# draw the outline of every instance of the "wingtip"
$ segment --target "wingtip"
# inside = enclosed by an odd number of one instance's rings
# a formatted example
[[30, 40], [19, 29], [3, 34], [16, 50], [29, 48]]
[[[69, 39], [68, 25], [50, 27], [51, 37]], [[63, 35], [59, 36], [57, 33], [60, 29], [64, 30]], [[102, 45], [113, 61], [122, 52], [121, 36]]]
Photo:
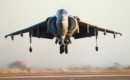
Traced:
[[5, 38], [9, 37], [7, 36], [6, 34]]
[[123, 35], [121, 33], [117, 33], [121, 36]]
[[116, 34], [120, 34], [118, 35], [122, 36], [122, 33], [117, 32]]

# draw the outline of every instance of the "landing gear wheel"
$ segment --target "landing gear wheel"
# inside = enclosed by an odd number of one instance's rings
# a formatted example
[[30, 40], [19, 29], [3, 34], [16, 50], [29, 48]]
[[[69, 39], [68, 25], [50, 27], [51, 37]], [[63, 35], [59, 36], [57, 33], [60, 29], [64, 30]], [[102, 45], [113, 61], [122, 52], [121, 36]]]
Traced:
[[32, 52], [32, 47], [31, 48], [30, 46], [29, 51]]
[[96, 51], [98, 51], [98, 46], [95, 47]]
[[65, 48], [65, 53], [68, 54], [68, 45], [66, 45]]
[[64, 51], [64, 44], [60, 45], [60, 53], [61, 55]]

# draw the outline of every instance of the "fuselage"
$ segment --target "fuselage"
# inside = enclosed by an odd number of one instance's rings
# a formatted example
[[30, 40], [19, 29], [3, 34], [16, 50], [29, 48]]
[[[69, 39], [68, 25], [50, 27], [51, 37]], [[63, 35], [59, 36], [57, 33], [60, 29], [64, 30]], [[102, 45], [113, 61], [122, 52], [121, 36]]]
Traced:
[[73, 34], [74, 33], [78, 30], [78, 26], [77, 22], [75, 18], [71, 16], [69, 16], [67, 11], [63, 9], [61, 9], [57, 11], [55, 16], [51, 17], [48, 21], [48, 30], [53, 34], [56, 36], [67, 36], [71, 37]]
[[48, 26], [48, 32], [52, 32], [50, 33], [53, 34], [56, 38], [55, 44], [56, 43], [57, 45], [58, 41], [60, 46], [61, 44], [60, 48], [61, 46], [64, 51], [64, 49], [63, 48], [65, 44], [66, 48], [68, 44], [72, 42], [71, 41], [70, 39], [74, 33], [78, 33], [79, 32], [79, 28], [77, 22], [77, 20], [73, 17], [67, 14], [69, 13], [65, 10], [63, 9], [61, 9], [57, 11], [55, 16], [51, 17], [48, 21], [47, 28]]
[[63, 36], [67, 35], [69, 23], [68, 19], [68, 15], [67, 11], [66, 11], [62, 9], [60, 10], [58, 10], [56, 14], [56, 25], [58, 33], [58, 34]]

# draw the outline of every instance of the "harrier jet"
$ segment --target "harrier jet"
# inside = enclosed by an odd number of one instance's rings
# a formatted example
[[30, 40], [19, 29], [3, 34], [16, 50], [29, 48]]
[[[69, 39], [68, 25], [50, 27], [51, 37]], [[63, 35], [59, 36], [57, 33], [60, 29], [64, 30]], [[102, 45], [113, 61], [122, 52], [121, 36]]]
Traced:
[[[68, 51], [68, 46], [71, 42], [71, 37], [75, 38], [73, 39], [78, 39], [82, 38], [95, 36], [96, 38], [96, 46], [95, 48], [97, 52], [98, 50], [97, 42], [98, 32], [100, 31], [104, 33], [105, 36], [107, 34], [105, 33], [110, 33], [114, 35], [114, 39], [116, 36], [116, 34], [122, 35], [121, 33], [114, 31], [106, 29], [101, 28], [95, 25], [93, 25], [86, 23], [82, 21], [76, 16], [69, 15], [67, 11], [63, 9], [59, 9], [56, 13], [56, 15], [49, 17], [45, 20], [42, 22], [27, 28], [15, 32], [7, 35], [4, 37], [7, 38], [9, 36], [11, 36], [12, 40], [14, 40], [14, 36], [20, 34], [22, 38], [23, 37], [23, 33], [25, 33], [29, 32], [30, 42], [31, 45], [32, 41], [32, 37], [43, 38], [49, 39], [53, 39], [55, 36], [56, 40], [55, 43], [60, 45], [60, 53], [61, 55], [64, 51], [67, 55]], [[32, 48], [30, 45], [29, 51], [32, 52]]]

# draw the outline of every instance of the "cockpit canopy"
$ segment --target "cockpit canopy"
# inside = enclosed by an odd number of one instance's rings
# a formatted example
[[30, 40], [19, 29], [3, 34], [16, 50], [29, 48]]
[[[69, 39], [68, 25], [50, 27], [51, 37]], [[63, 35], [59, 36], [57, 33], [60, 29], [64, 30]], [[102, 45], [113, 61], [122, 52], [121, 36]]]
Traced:
[[67, 10], [63, 9], [61, 9], [56, 12], [56, 17], [61, 16], [68, 16], [68, 14]]

